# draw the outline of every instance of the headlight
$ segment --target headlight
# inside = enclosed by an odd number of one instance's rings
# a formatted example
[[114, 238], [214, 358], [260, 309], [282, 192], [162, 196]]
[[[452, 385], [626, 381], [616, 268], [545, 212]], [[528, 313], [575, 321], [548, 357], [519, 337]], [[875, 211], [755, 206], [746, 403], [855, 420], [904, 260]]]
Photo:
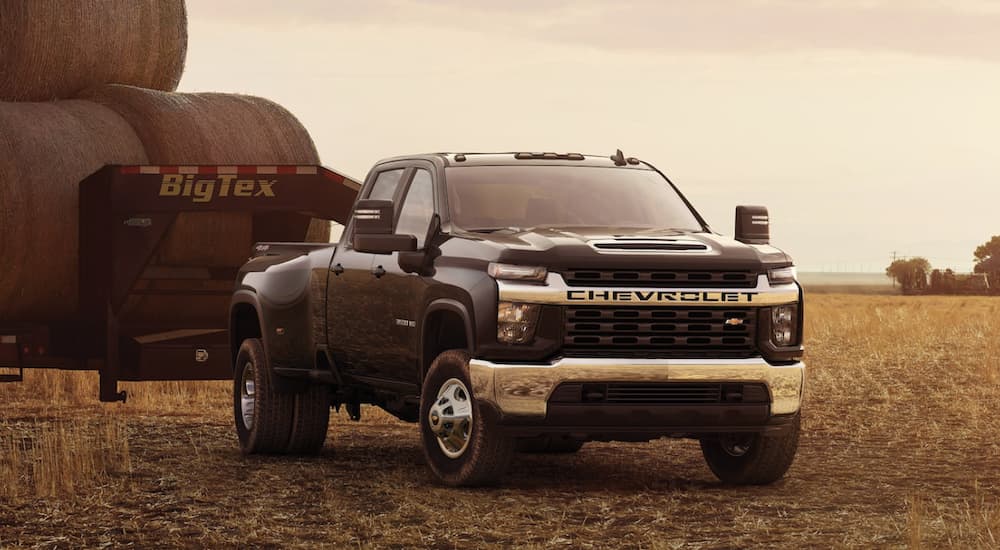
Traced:
[[789, 266], [785, 267], [777, 268], [768, 271], [768, 279], [770, 284], [784, 284], [793, 283], [797, 277], [797, 271], [795, 266]]
[[497, 338], [499, 342], [507, 344], [523, 344], [532, 342], [541, 306], [537, 304], [523, 304], [507, 302], [500, 302], [498, 306], [498, 323]]
[[522, 266], [518, 265], [495, 263], [490, 263], [488, 269], [488, 274], [496, 279], [541, 282], [545, 282], [547, 275], [547, 269], [543, 267]]
[[797, 323], [798, 319], [797, 310], [797, 305], [784, 305], [771, 308], [771, 317], [772, 341], [777, 346], [790, 346], [796, 341]]

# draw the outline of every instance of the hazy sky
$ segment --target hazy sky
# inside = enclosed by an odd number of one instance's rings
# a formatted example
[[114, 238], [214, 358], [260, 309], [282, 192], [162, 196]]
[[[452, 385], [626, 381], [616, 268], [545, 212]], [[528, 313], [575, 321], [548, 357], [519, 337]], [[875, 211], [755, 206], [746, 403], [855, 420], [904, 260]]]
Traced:
[[561, 0], [469, 1], [189, 0], [190, 44], [182, 91], [240, 91], [274, 99], [294, 112], [312, 133], [325, 164], [360, 178], [378, 158], [413, 152], [519, 150], [612, 154], [616, 148], [656, 164], [677, 183], [717, 231], [732, 235], [735, 204], [765, 204], [772, 210], [772, 241], [792, 254], [802, 270], [881, 271], [892, 253], [927, 256], [935, 266], [971, 270], [972, 250], [1000, 230], [1000, 0], [934, 1], [910, 0], [702, 0], [698, 2]]

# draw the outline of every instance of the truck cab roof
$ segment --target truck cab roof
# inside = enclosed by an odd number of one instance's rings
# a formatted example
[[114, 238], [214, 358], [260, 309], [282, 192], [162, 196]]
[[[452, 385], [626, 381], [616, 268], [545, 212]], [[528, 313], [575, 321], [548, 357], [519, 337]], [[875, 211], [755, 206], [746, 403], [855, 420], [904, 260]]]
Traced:
[[529, 165], [559, 165], [593, 167], [622, 168], [648, 170], [652, 169], [649, 165], [635, 158], [621, 158], [618, 165], [610, 156], [588, 155], [577, 153], [531, 152], [441, 152], [401, 156], [383, 159], [379, 164], [404, 160], [425, 160], [448, 167], [455, 166], [506, 166]]

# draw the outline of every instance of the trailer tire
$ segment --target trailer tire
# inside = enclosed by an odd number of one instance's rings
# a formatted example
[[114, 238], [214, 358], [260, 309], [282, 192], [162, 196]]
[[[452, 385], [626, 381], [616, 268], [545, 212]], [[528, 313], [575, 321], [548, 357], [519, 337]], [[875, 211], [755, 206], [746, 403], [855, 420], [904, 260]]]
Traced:
[[295, 395], [278, 392], [276, 376], [272, 369], [260, 339], [250, 338], [242, 342], [236, 360], [234, 371], [234, 415], [241, 451], [245, 454], [275, 454], [285, 452], [291, 435]]
[[521, 453], [538, 454], [569, 454], [578, 452], [584, 446], [584, 441], [574, 439], [545, 436], [519, 439], [516, 443], [516, 450]]
[[318, 453], [323, 447], [326, 439], [330, 414], [330, 396], [328, 386], [311, 383], [305, 390], [295, 395], [294, 400], [292, 427], [291, 433], [286, 451], [290, 454], [309, 455]]
[[442, 353], [434, 360], [423, 382], [420, 410], [420, 424], [424, 454], [432, 471], [441, 482], [450, 486], [474, 486], [493, 484], [504, 474], [513, 456], [514, 439], [501, 431], [493, 411], [481, 405], [472, 392], [469, 370], [469, 354], [462, 350], [450, 350]]
[[800, 418], [797, 414], [789, 429], [777, 435], [747, 434], [731, 440], [726, 437], [705, 438], [700, 441], [703, 455], [710, 469], [724, 483], [736, 485], [765, 485], [773, 483], [781, 479], [790, 467], [796, 454], [799, 439], [800, 425]]

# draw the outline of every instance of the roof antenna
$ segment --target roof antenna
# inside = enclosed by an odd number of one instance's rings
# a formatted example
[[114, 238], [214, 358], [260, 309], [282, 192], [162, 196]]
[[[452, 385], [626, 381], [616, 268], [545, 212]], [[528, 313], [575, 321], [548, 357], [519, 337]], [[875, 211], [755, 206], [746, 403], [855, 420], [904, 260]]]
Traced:
[[615, 154], [609, 158], [614, 162], [616, 166], [625, 166], [627, 163], [622, 151], [618, 149]]

